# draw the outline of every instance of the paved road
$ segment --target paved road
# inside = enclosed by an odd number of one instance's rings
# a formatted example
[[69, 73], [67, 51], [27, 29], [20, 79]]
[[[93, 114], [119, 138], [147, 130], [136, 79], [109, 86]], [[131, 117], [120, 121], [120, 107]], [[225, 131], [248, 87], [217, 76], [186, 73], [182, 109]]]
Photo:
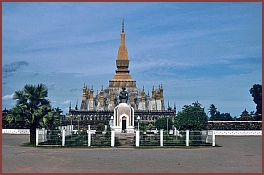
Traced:
[[262, 136], [244, 136], [240, 137], [220, 136], [216, 136], [216, 143], [223, 147], [191, 149], [168, 148], [148, 149], [118, 148], [88, 149], [86, 148], [60, 148], [54, 149], [27, 147], [21, 147], [20, 143], [29, 141], [29, 135], [12, 135], [2, 134], [2, 172], [35, 173], [75, 173], [79, 172], [86, 173], [99, 173], [109, 172], [114, 173], [118, 172], [131, 173], [146, 173], [155, 172], [159, 173], [174, 172], [180, 173], [185, 172], [191, 173], [200, 172], [216, 173], [219, 172], [230, 172], [243, 173], [262, 172]]

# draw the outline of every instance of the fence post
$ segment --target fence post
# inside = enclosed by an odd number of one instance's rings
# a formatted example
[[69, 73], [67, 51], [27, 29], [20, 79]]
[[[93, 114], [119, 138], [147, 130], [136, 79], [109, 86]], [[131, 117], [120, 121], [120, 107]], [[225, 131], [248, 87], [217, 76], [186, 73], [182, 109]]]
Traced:
[[45, 142], [45, 128], [42, 128], [42, 142]]
[[38, 146], [38, 142], [39, 132], [39, 128], [36, 128], [36, 146]]
[[213, 130], [212, 133], [212, 146], [215, 146], [215, 130]]
[[115, 131], [111, 131], [111, 146], [114, 147], [115, 145]]
[[186, 130], [186, 146], [189, 146], [189, 130]]
[[65, 146], [65, 129], [63, 129], [62, 132], [62, 146]]
[[[89, 126], [89, 130], [88, 130], [88, 147], [90, 147], [91, 146], [91, 131]], [[89, 125], [90, 126], [90, 125]]]
[[45, 143], [48, 139], [48, 130], [45, 129], [44, 131], [45, 135]]
[[160, 146], [163, 146], [163, 129], [161, 129], [160, 132]]
[[208, 132], [210, 131], [206, 130], [206, 143], [208, 143], [209, 139], [208, 141], [209, 137], [208, 139]]
[[138, 129], [136, 132], [136, 147], [139, 147], [140, 139], [140, 131]]

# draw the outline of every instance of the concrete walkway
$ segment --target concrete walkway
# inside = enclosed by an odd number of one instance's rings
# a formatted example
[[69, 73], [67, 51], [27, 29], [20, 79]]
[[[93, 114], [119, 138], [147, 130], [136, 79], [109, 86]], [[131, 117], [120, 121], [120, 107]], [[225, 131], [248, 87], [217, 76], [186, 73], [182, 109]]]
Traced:
[[216, 143], [223, 147], [193, 149], [169, 148], [147, 149], [121, 148], [77, 148], [58, 148], [54, 149], [27, 147], [21, 147], [20, 143], [29, 141], [29, 135], [12, 135], [2, 134], [2, 172], [25, 173], [76, 173], [80, 172], [85, 173], [115, 173], [119, 172], [130, 173], [169, 173], [167, 172], [181, 173], [185, 172], [192, 173], [199, 173], [203, 172], [212, 173], [223, 173], [227, 172], [232, 173], [258, 173], [262, 172], [262, 136], [242, 136], [238, 137], [224, 136], [216, 136]]

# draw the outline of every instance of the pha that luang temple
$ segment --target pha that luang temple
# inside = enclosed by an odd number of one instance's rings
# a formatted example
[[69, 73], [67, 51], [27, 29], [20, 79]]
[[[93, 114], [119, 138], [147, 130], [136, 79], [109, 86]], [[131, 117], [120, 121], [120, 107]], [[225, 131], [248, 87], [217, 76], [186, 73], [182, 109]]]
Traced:
[[[127, 127], [122, 126], [122, 130], [127, 129], [129, 125], [132, 128], [137, 121], [137, 117], [139, 116], [141, 122], [154, 123], [158, 118], [163, 117], [169, 117], [173, 120], [176, 110], [175, 105], [173, 110], [169, 105], [167, 110], [165, 110], [164, 103], [163, 92], [163, 88], [162, 84], [158, 85], [155, 90], [154, 85], [151, 90], [151, 95], [144, 90], [144, 85], [142, 89], [137, 88], [135, 79], [134, 81], [130, 75], [128, 53], [125, 41], [124, 22], [123, 21], [122, 27], [120, 44], [117, 57], [116, 64], [117, 69], [116, 69], [114, 77], [110, 80], [107, 89], [102, 87], [100, 91], [95, 93], [92, 84], [89, 88], [85, 83], [83, 87], [82, 100], [80, 108], [76, 106], [75, 109], [69, 109], [69, 114], [72, 116], [79, 116], [82, 120], [97, 121], [110, 121], [111, 117], [118, 114], [117, 113], [120, 103], [123, 109], [125, 105], [128, 111], [134, 111], [126, 114], [127, 118], [120, 118], [120, 120], [124, 120], [129, 118], [130, 122], [127, 122]], [[119, 121], [118, 117], [122, 116], [115, 116], [114, 120]], [[126, 94], [125, 99], [121, 98], [122, 94]], [[115, 125], [125, 125], [120, 122], [120, 124], [116, 122]], [[125, 114], [121, 112], [121, 115]]]
[[90, 89], [84, 84], [83, 91], [82, 101], [81, 105], [80, 110], [96, 111], [109, 110], [113, 110], [115, 106], [119, 105], [119, 94], [124, 86], [128, 93], [128, 97], [127, 104], [129, 104], [136, 110], [164, 110], [163, 88], [162, 85], [159, 85], [158, 89], [154, 90], [154, 85], [152, 91], [152, 95], [146, 94], [143, 86], [142, 91], [136, 87], [136, 81], [132, 79], [131, 75], [129, 73], [129, 65], [128, 52], [126, 47], [125, 40], [124, 24], [123, 23], [122, 28], [120, 46], [118, 52], [116, 63], [117, 70], [112, 80], [110, 80], [108, 88], [104, 89], [102, 88], [100, 92], [96, 92], [95, 97], [93, 87], [92, 85]]

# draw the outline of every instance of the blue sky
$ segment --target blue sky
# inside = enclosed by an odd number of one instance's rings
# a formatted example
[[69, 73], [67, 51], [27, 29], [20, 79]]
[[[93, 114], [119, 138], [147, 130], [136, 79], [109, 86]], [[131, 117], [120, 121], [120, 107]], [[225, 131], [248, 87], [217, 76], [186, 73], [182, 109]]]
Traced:
[[238, 117], [245, 108], [249, 111], [255, 111], [255, 105], [248, 90], [255, 84], [262, 84], [262, 3], [213, 3], [177, 2], [165, 3], [161, 2], [137, 3], [107, 3], [103, 2], [61, 3], [36, 2], [24, 3], [9, 3], [2, 3], [2, 108], [10, 109], [15, 103], [11, 96], [15, 91], [23, 89], [24, 85], [43, 83], [49, 88], [48, 99], [52, 102], [52, 106], [63, 108], [64, 114], [68, 112], [69, 102], [80, 107], [82, 95], [82, 90], [84, 82], [89, 87], [93, 86], [95, 91], [108, 86], [108, 82], [113, 78], [116, 68], [115, 62], [120, 41], [121, 26], [123, 18], [125, 22], [126, 43], [130, 62], [130, 73], [133, 79], [137, 81], [137, 87], [151, 93], [152, 85], [156, 88], [162, 83], [164, 90], [165, 108], [169, 102], [172, 107], [175, 101], [178, 112], [185, 105], [191, 104], [198, 100], [208, 113], [209, 104], [214, 104], [221, 113], [227, 113]]

